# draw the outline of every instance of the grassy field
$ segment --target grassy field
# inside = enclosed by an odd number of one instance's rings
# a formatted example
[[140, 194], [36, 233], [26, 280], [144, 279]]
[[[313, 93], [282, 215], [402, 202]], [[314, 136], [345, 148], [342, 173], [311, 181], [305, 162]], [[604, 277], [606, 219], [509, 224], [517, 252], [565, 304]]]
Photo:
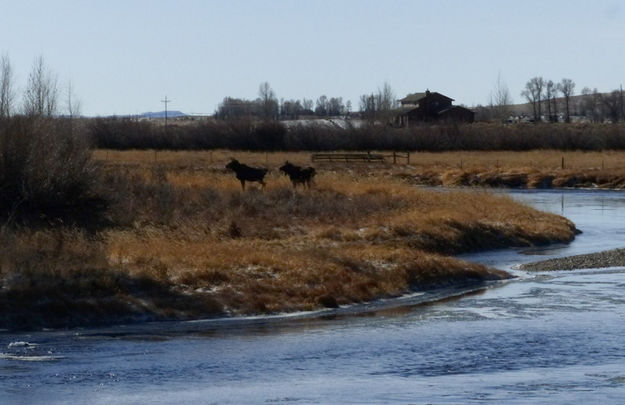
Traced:
[[[560, 216], [539, 212], [507, 198], [480, 191], [433, 191], [410, 186], [423, 163], [443, 156], [413, 154], [415, 165], [365, 164], [335, 164], [315, 165], [318, 172], [313, 189], [293, 189], [288, 179], [278, 173], [277, 167], [287, 159], [297, 164], [310, 164], [308, 153], [182, 152], [118, 152], [97, 150], [93, 157], [101, 165], [96, 192], [107, 197], [106, 211], [98, 226], [88, 230], [68, 223], [42, 226], [1, 227], [0, 234], [3, 290], [0, 296], [0, 326], [8, 328], [56, 327], [138, 321], [263, 314], [316, 309], [397, 296], [413, 291], [502, 279], [510, 276], [504, 272], [452, 258], [453, 254], [491, 248], [568, 241], [575, 236], [574, 224]], [[254, 184], [243, 192], [237, 179], [223, 167], [231, 156], [250, 164], [271, 168], [264, 191]]]
[[[567, 152], [547, 150], [522, 152], [444, 152], [440, 153], [420, 152], [410, 154], [410, 165], [404, 159], [398, 158], [397, 164], [390, 164], [392, 157], [387, 158], [388, 164], [371, 165], [361, 164], [350, 165], [323, 163], [315, 165], [327, 172], [346, 172], [365, 177], [375, 173], [400, 177], [413, 184], [435, 186], [441, 185], [450, 187], [459, 186], [532, 188], [586, 188], [625, 189], [625, 152], [617, 151], [591, 152]], [[220, 150], [203, 152], [193, 151], [115, 151], [99, 150], [94, 153], [95, 159], [110, 165], [138, 168], [165, 167], [184, 173], [185, 180], [195, 177], [189, 173], [196, 172], [197, 181], [205, 181], [204, 171], [221, 170], [231, 157], [256, 165], [274, 169], [268, 178], [279, 178], [277, 168], [286, 160], [301, 165], [311, 165], [309, 152], [237, 152]]]
[[[449, 169], [464, 168], [469, 169], [484, 168], [552, 170], [560, 170], [563, 157], [565, 162], [565, 169], [583, 171], [602, 169], [615, 170], [625, 170], [625, 151], [585, 152], [567, 152], [551, 150], [535, 150], [524, 152], [489, 151], [439, 152], [411, 152], [410, 166], [415, 169]], [[246, 152], [222, 150], [208, 151], [156, 151], [136, 150], [130, 151], [96, 150], [93, 158], [112, 164], [152, 166], [155, 162], [172, 166], [221, 167], [232, 157], [257, 165], [279, 166], [286, 160], [299, 164], [310, 164], [310, 152]]]

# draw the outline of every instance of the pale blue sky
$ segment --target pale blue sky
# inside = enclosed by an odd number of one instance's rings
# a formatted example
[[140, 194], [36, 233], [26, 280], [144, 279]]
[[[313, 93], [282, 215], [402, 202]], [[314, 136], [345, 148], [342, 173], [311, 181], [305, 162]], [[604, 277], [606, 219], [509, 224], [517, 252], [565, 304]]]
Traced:
[[15, 69], [15, 81], [21, 93], [35, 57], [42, 54], [48, 66], [57, 73], [62, 89], [70, 78], [85, 115], [131, 114], [162, 109], [165, 94], [173, 101], [168, 108], [189, 113], [212, 113], [225, 96], [256, 98], [260, 82], [268, 81], [279, 98], [316, 98], [321, 95], [342, 96], [357, 108], [359, 95], [373, 91], [387, 81], [399, 96], [428, 88], [448, 95], [463, 105], [486, 104], [500, 73], [517, 103], [526, 80], [538, 75], [557, 81], [567, 76], [577, 82], [577, 93], [586, 85], [607, 92], [625, 82], [625, 0], [538, 0], [534, 1], [480, 0], [417, 1], [385, 0], [270, 0], [82, 1], [58, 0], [52, 1], [0, 0], [0, 53], [7, 53]]

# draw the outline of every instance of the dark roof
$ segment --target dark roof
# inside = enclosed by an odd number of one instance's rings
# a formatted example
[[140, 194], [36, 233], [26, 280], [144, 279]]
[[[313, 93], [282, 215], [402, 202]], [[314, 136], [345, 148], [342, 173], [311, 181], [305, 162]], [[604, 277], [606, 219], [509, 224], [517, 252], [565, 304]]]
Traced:
[[475, 112], [467, 108], [460, 106], [452, 106], [438, 112], [439, 115], [442, 114], [446, 113], [453, 110], [463, 110], [473, 113]]
[[[426, 97], [427, 92], [421, 92], [417, 93], [413, 93], [408, 95], [399, 101], [402, 103], [406, 103], [415, 104], [420, 100]], [[454, 99], [452, 99], [437, 92], [430, 92], [430, 95], [437, 95], [441, 97], [446, 98], [452, 101], [454, 101]]]
[[424, 98], [425, 98], [426, 93], [422, 92], [423, 93], [415, 93], [409, 94], [405, 97], [399, 101], [403, 103], [408, 103], [415, 104], [420, 100]]

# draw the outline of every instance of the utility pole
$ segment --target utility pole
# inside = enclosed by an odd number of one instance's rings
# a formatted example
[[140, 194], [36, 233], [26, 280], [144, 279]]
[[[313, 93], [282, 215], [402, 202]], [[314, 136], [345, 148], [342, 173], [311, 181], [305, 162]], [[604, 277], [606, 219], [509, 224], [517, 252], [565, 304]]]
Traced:
[[623, 86], [621, 83], [621, 120], [625, 121], [625, 112], [623, 110]]
[[169, 102], [171, 102], [172, 101], [168, 99], [166, 95], [164, 100], [160, 100], [165, 104], [165, 129], [167, 130], [168, 113], [167, 106]]

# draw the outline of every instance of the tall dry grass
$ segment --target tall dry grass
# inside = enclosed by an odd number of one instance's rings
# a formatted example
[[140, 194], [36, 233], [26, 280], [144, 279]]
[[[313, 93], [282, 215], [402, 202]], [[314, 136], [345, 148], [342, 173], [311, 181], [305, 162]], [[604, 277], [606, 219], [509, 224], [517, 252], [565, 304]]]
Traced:
[[[409, 166], [416, 169], [457, 169], [489, 168], [514, 169], [529, 168], [539, 170], [560, 170], [564, 157], [564, 170], [584, 170], [603, 169], [614, 170], [625, 169], [625, 151], [597, 151], [593, 152], [548, 150], [534, 150], [532, 151], [476, 151], [432, 152], [412, 151]], [[300, 165], [311, 164], [311, 153], [307, 151], [301, 152], [257, 152], [224, 150], [202, 151], [172, 151], [136, 150], [125, 151], [97, 149], [93, 153], [94, 160], [111, 165], [153, 167], [155, 164], [165, 166], [171, 169], [193, 168], [199, 170], [221, 169], [233, 157], [250, 164], [269, 167], [276, 167], [288, 160]], [[398, 165], [360, 164], [352, 164], [352, 168], [366, 167], [373, 169], [392, 169], [399, 170], [405, 166], [405, 160], [400, 160]], [[342, 164], [316, 163], [323, 168], [336, 168], [341, 171], [349, 171], [350, 166]], [[388, 158], [389, 163], [393, 160]]]
[[507, 198], [480, 192], [432, 192], [409, 187], [392, 176], [354, 177], [353, 173], [321, 172], [312, 191], [294, 191], [284, 178], [277, 178], [263, 191], [254, 188], [243, 192], [232, 174], [213, 172], [205, 183], [198, 181], [196, 173], [173, 169], [162, 176], [151, 176], [140, 167], [133, 182], [142, 181], [145, 185], [128, 192], [142, 203], [128, 204], [132, 197], [121, 198], [127, 205], [118, 210], [136, 219], [123, 230], [110, 230], [106, 236], [109, 260], [134, 272], [147, 271], [155, 277], [168, 279], [177, 291], [208, 296], [221, 303], [227, 312], [233, 314], [260, 313], [313, 309], [398, 295], [412, 290], [501, 278], [504, 274], [485, 267], [466, 263], [440, 255], [502, 246], [535, 244], [571, 240], [575, 230], [573, 224], [561, 217], [536, 211]]
[[0, 278], [2, 285], [0, 296], [0, 328], [19, 329], [67, 327], [165, 319], [223, 313], [221, 303], [207, 296], [192, 297], [176, 292], [169, 280], [148, 268], [134, 269], [116, 265], [111, 261], [105, 241], [79, 229], [68, 229], [10, 230], [0, 229]]
[[159, 152], [154, 160], [153, 153], [97, 151], [95, 156], [102, 168], [92, 192], [107, 199], [106, 225], [89, 232], [78, 226], [57, 225], [38, 229], [4, 227], [1, 233], [0, 271], [2, 278], [0, 327], [62, 326], [156, 319], [186, 319], [211, 316], [268, 313], [314, 309], [395, 296], [416, 290], [505, 278], [507, 274], [486, 267], [457, 260], [445, 255], [487, 248], [571, 240], [575, 231], [573, 224], [559, 216], [539, 212], [509, 199], [475, 191], [435, 192], [408, 186], [401, 174], [410, 167], [366, 164], [351, 166], [329, 165], [319, 168], [313, 190], [294, 190], [288, 180], [274, 169], [286, 159], [299, 163], [306, 163], [306, 154], [236, 154], [244, 162], [273, 168], [266, 188], [242, 190], [234, 175], [222, 168], [232, 152], [213, 153]]

